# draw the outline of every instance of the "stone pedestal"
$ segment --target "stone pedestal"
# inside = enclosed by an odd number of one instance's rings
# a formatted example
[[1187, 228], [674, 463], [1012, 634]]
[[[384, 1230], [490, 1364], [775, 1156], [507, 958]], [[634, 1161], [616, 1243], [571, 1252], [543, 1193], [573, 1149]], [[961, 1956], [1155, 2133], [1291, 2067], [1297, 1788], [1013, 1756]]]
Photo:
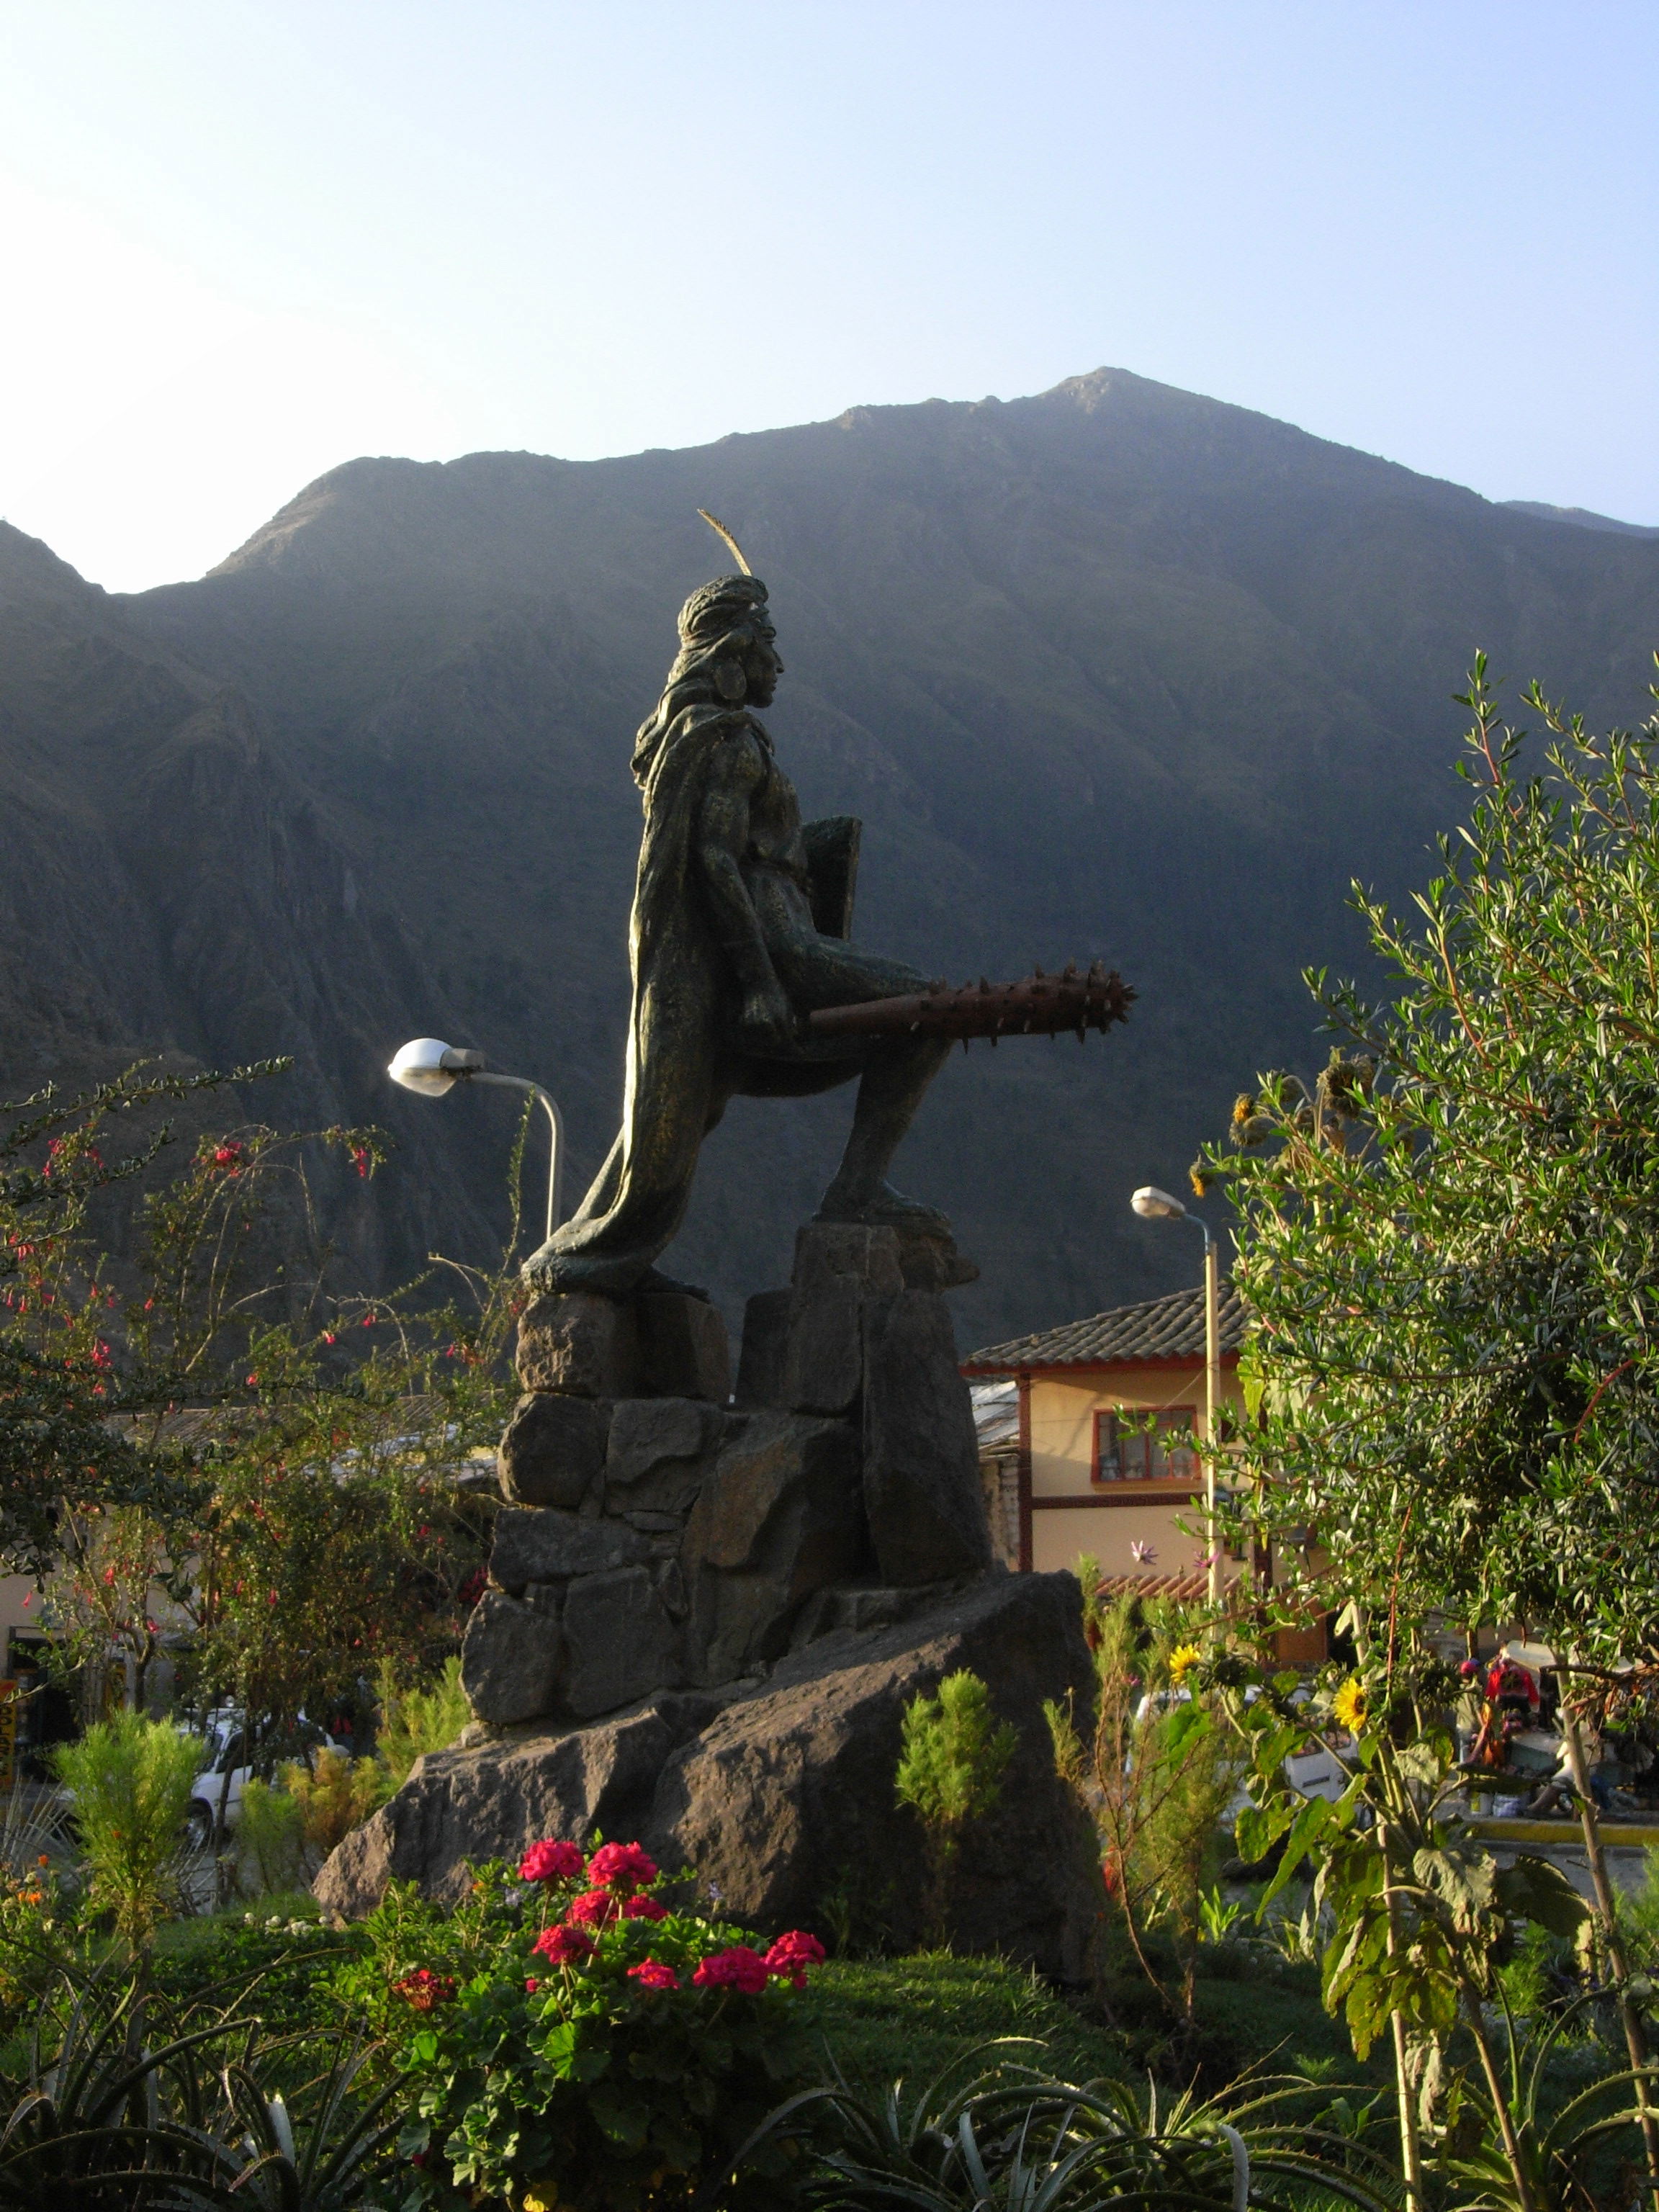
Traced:
[[941, 1239], [817, 1223], [799, 1231], [791, 1285], [750, 1299], [734, 1402], [720, 1317], [702, 1303], [662, 1291], [626, 1304], [585, 1296], [543, 1297], [524, 1316], [519, 1353], [523, 1391], [500, 1447], [502, 1492], [487, 1587], [464, 1641], [462, 1681], [477, 1720], [456, 1748], [423, 1759], [388, 1805], [340, 1845], [318, 1880], [317, 1895], [342, 1915], [368, 1911], [392, 1878], [413, 1878], [441, 1899], [461, 1894], [471, 1860], [520, 1854], [543, 1837], [639, 1838], [665, 1867], [694, 1866], [748, 1925], [811, 1925], [851, 1899], [901, 1942], [921, 1937], [921, 1830], [894, 1795], [904, 1707], [960, 1666], [978, 1671], [1020, 1738], [998, 1811], [965, 1838], [953, 1888], [954, 1940], [1079, 1976], [1099, 1905], [1088, 1825], [1055, 1775], [1042, 1703], [1069, 1699], [1085, 1729], [1093, 1680], [1073, 1578], [1010, 1575], [993, 1563], [970, 1406], [940, 1287], [968, 1267]]
[[783, 1656], [813, 1622], [858, 1618], [858, 1606], [825, 1608], [825, 1593], [933, 1591], [984, 1573], [992, 1561], [970, 1407], [939, 1281], [972, 1269], [939, 1240], [880, 1227], [813, 1223], [799, 1232], [791, 1286], [750, 1300], [735, 1405], [725, 1330], [717, 1310], [686, 1294], [656, 1291], [622, 1302], [580, 1292], [540, 1297], [520, 1322], [518, 1370], [525, 1389], [502, 1437], [499, 1464], [503, 1496], [485, 1596], [464, 1644], [462, 1681], [477, 1719], [496, 1728], [534, 1719], [584, 1721], [659, 1691], [717, 1687]]

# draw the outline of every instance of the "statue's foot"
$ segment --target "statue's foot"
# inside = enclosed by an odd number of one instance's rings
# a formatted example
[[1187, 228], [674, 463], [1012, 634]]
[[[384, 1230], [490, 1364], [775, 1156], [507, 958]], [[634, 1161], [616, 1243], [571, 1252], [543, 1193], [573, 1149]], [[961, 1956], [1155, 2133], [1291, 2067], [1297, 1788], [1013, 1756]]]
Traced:
[[889, 1227], [951, 1243], [952, 1235], [951, 1220], [943, 1213], [882, 1183], [872, 1195], [860, 1198], [837, 1194], [833, 1184], [813, 1218], [818, 1221]]

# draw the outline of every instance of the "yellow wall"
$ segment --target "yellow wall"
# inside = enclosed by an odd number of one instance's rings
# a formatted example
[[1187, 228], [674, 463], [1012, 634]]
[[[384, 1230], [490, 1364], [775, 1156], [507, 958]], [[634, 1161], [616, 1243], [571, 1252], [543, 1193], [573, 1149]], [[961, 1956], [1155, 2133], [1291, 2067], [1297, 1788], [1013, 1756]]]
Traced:
[[21, 1577], [0, 1577], [0, 1675], [5, 1672], [6, 1646], [11, 1632], [15, 1630], [33, 1638], [42, 1632], [43, 1599], [29, 1579]]
[[[1204, 1547], [1196, 1536], [1182, 1533], [1177, 1522], [1200, 1525], [1200, 1504], [1186, 1502], [1181, 1484], [1115, 1482], [1097, 1485], [1091, 1480], [1093, 1416], [1097, 1410], [1168, 1411], [1189, 1415], [1201, 1430], [1204, 1384], [1202, 1364], [1187, 1367], [1117, 1367], [1092, 1375], [1033, 1376], [1030, 1385], [1032, 1565], [1038, 1571], [1073, 1567], [1080, 1553], [1093, 1554], [1104, 1574], [1169, 1575], [1196, 1571]], [[1241, 1402], [1235, 1369], [1223, 1367], [1223, 1401], [1236, 1407]], [[1156, 1558], [1144, 1564], [1132, 1558], [1129, 1547], [1137, 1539], [1152, 1544]], [[1045, 1507], [1042, 1500], [1060, 1498], [1086, 1502]], [[1238, 1571], [1237, 1563], [1227, 1562], [1228, 1577]]]

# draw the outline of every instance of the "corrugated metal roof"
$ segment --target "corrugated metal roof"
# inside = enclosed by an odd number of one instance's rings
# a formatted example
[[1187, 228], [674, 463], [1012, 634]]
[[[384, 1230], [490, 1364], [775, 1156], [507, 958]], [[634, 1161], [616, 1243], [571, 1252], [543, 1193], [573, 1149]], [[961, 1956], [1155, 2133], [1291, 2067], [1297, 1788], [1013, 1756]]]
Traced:
[[[1028, 1369], [1097, 1366], [1177, 1359], [1203, 1360], [1205, 1351], [1204, 1292], [1201, 1286], [1154, 1300], [1122, 1307], [975, 1352], [963, 1364], [969, 1373], [1009, 1373]], [[1249, 1310], [1225, 1277], [1220, 1284], [1219, 1334], [1222, 1356], [1237, 1352], [1245, 1332]]]
[[969, 1385], [980, 1454], [982, 1459], [994, 1453], [1018, 1449], [1019, 1427], [1017, 1385], [1011, 1381], [987, 1380]]

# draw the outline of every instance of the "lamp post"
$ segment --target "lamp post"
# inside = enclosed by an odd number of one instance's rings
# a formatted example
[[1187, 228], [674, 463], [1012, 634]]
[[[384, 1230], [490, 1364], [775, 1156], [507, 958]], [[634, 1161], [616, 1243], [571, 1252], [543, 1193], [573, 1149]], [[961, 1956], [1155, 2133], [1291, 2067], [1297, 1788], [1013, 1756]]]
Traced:
[[1218, 1268], [1216, 1244], [1208, 1224], [1179, 1199], [1154, 1186], [1144, 1186], [1133, 1194], [1130, 1205], [1138, 1216], [1151, 1219], [1188, 1220], [1200, 1228], [1204, 1242], [1206, 1360], [1205, 1430], [1205, 1501], [1208, 1533], [1207, 1595], [1212, 1607], [1220, 1605], [1224, 1589], [1216, 1509], [1216, 1460], [1219, 1447], [1220, 1355]]
[[448, 1046], [438, 1039], [417, 1038], [401, 1048], [386, 1071], [398, 1085], [430, 1098], [445, 1096], [459, 1081], [512, 1089], [538, 1099], [548, 1117], [550, 1145], [545, 1232], [550, 1238], [559, 1222], [564, 1139], [562, 1114], [556, 1102], [544, 1087], [528, 1079], [488, 1071], [482, 1053]]

